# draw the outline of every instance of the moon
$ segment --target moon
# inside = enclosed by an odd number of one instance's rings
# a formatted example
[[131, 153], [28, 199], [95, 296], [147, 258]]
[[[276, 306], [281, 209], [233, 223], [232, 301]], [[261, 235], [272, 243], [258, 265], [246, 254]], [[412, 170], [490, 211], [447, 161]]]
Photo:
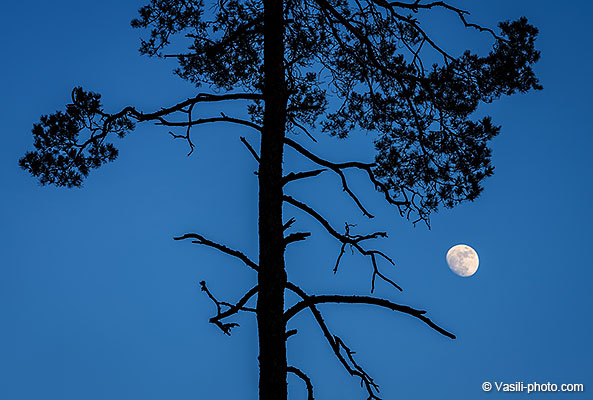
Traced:
[[449, 267], [454, 273], [462, 277], [468, 277], [473, 275], [477, 271], [479, 264], [479, 258], [477, 252], [470, 246], [463, 244], [458, 244], [449, 249], [446, 255], [446, 260]]

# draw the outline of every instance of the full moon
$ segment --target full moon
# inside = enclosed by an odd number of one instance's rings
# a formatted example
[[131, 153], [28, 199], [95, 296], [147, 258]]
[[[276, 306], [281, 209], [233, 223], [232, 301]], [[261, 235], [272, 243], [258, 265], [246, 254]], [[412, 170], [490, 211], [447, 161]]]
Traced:
[[462, 277], [468, 277], [473, 275], [477, 271], [479, 264], [479, 260], [477, 252], [471, 247], [464, 244], [458, 244], [449, 249], [446, 255], [446, 260], [449, 267], [454, 273]]

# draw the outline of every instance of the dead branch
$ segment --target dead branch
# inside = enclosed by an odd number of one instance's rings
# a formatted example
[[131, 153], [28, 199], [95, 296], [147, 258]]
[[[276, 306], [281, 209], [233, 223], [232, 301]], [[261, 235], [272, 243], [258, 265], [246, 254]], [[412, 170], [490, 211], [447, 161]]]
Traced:
[[[258, 291], [258, 287], [256, 286], [250, 289], [237, 303], [233, 305], [229, 303], [217, 300], [207, 287], [205, 281], [200, 281], [201, 290], [205, 292], [212, 302], [216, 305], [217, 311], [217, 315], [209, 319], [209, 322], [214, 324], [221, 329], [223, 333], [230, 336], [232, 328], [240, 326], [238, 323], [223, 323], [221, 320], [230, 316], [236, 314], [240, 311], [247, 311], [255, 313], [256, 309], [245, 307], [245, 305]], [[222, 310], [222, 306], [227, 307], [227, 310], [223, 312]]]
[[287, 368], [287, 372], [293, 373], [297, 376], [302, 380], [303, 380], [306, 386], [308, 395], [307, 400], [314, 400], [313, 391], [313, 386], [311, 380], [304, 372], [297, 368], [293, 366], [288, 366]]
[[287, 185], [286, 184], [295, 180], [303, 179], [311, 177], [314, 177], [327, 170], [325, 169], [317, 169], [317, 170], [298, 172], [297, 173], [291, 172], [283, 177], [283, 185]]
[[283, 231], [285, 231], [291, 227], [296, 221], [297, 220], [293, 217], [291, 217], [287, 222], [283, 224]]
[[[307, 306], [311, 311], [316, 321], [320, 327], [328, 343], [333, 351], [335, 356], [345, 369], [351, 376], [359, 378], [366, 389], [369, 396], [368, 400], [381, 400], [377, 395], [379, 388], [372, 378], [364, 370], [360, 365], [353, 361], [352, 353], [349, 349], [345, 347], [343, 342], [339, 337], [332, 335], [322, 315], [314, 304], [309, 303]], [[304, 300], [307, 300], [309, 297], [302, 289], [288, 281], [287, 288], [292, 291]], [[342, 353], [341, 348], [347, 349], [347, 357], [352, 362], [348, 362]]]
[[190, 233], [177, 237], [172, 238], [175, 240], [193, 239], [192, 243], [203, 245], [217, 249], [221, 252], [234, 257], [240, 260], [249, 267], [256, 271], [259, 271], [259, 266], [254, 262], [249, 259], [246, 255], [239, 251], [231, 249], [225, 246], [207, 239], [200, 235], [194, 233]]
[[313, 142], [317, 143], [317, 141], [305, 127], [298, 123], [294, 117], [288, 116], [288, 120], [295, 126], [302, 130]]
[[[388, 203], [399, 207], [409, 205], [408, 201], [398, 201], [392, 198], [387, 188], [384, 184], [377, 180], [372, 170], [375, 165], [374, 163], [350, 162], [334, 163], [321, 158], [312, 153], [296, 142], [289, 138], [285, 138], [284, 142], [290, 147], [318, 165], [325, 167], [335, 172], [340, 178], [344, 189], [355, 202], [365, 215], [372, 217], [348, 187], [345, 176], [343, 172], [344, 169], [354, 168], [366, 172], [370, 180], [378, 191], [383, 193]], [[402, 211], [400, 208], [400, 214]]]
[[[331, 224], [316, 211], [307, 205], [287, 195], [283, 195], [283, 200], [308, 214], [318, 221], [326, 230], [331, 235], [341, 242], [343, 248], [347, 245], [355, 249], [361, 254], [370, 258], [373, 269], [371, 292], [374, 292], [376, 276], [380, 278], [402, 292], [402, 288], [378, 270], [377, 256], [387, 260], [390, 264], [395, 265], [392, 259], [382, 252], [378, 250], [368, 250], [363, 248], [360, 243], [367, 240], [382, 237], [387, 237], [387, 232], [376, 232], [365, 235], [351, 235], [349, 232], [349, 225], [347, 225], [347, 230], [346, 234], [341, 234], [331, 226]], [[337, 271], [338, 264], [343, 254], [342, 248], [334, 270]]]
[[297, 334], [299, 332], [295, 329], [291, 329], [291, 330], [286, 331], [286, 339], [287, 339]]
[[240, 137], [241, 142], [242, 142], [254, 158], [258, 163], [260, 162], [260, 158], [256, 151], [255, 150], [246, 139], [245, 137]]
[[261, 132], [261, 127], [253, 122], [231, 117], [224, 115], [219, 116], [221, 117], [215, 117], [196, 119], [185, 122], [177, 121], [168, 121], [161, 117], [155, 118], [153, 119], [158, 121], [154, 124], [159, 125], [173, 127], [191, 127], [210, 123], [219, 122], [224, 122], [236, 124], [249, 127], [257, 130]]
[[303, 241], [304, 240], [312, 234], [309, 232], [295, 232], [297, 233], [292, 233], [285, 237], [284, 240], [285, 246], [293, 242], [299, 241]]
[[376, 306], [410, 315], [420, 320], [441, 334], [452, 339], [457, 338], [453, 334], [438, 326], [434, 322], [424, 315], [426, 311], [412, 308], [408, 306], [397, 304], [385, 299], [366, 296], [344, 295], [310, 295], [307, 299], [298, 303], [286, 311], [285, 316], [288, 320], [311, 304], [315, 305], [331, 303], [336, 304], [363, 304]]

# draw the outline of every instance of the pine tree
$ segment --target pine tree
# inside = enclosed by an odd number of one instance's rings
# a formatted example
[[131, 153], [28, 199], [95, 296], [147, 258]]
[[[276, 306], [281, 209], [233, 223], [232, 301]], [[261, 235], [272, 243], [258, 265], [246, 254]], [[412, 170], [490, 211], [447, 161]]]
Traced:
[[[367, 246], [375, 239], [386, 236], [385, 231], [354, 235], [352, 225], [338, 230], [314, 208], [288, 194], [290, 182], [313, 178], [325, 171], [337, 174], [343, 189], [365, 216], [374, 217], [348, 183], [347, 170], [362, 170], [380, 194], [407, 220], [428, 222], [432, 211], [476, 199], [482, 190], [482, 181], [493, 173], [489, 142], [501, 129], [488, 117], [473, 119], [478, 106], [515, 93], [541, 88], [531, 66], [540, 58], [534, 44], [538, 31], [525, 18], [500, 23], [495, 30], [469, 22], [469, 13], [442, 1], [387, 2], [380, 0], [220, 0], [207, 7], [199, 0], [152, 0], [131, 23], [136, 28], [149, 28], [150, 35], [140, 44], [143, 55], [177, 58], [176, 74], [193, 85], [209, 89], [173, 105], [145, 113], [130, 105], [112, 114], [103, 109], [100, 95], [76, 87], [65, 110], [44, 116], [33, 128], [35, 151], [28, 152], [19, 163], [43, 184], [78, 188], [91, 170], [118, 157], [112, 138], [128, 136], [140, 122], [152, 122], [176, 131], [172, 136], [186, 140], [193, 152], [192, 133], [200, 125], [223, 122], [241, 125], [260, 133], [259, 153], [245, 138], [240, 138], [259, 164], [259, 257], [256, 263], [243, 253], [192, 232], [177, 238], [217, 249], [258, 272], [258, 284], [243, 295], [237, 304], [219, 301], [202, 281], [202, 288], [217, 307], [218, 313], [209, 320], [228, 335], [236, 324], [227, 319], [246, 309], [247, 302], [256, 297], [260, 357], [260, 400], [281, 400], [287, 397], [287, 373], [293, 373], [305, 381], [310, 399], [314, 398], [312, 380], [299, 369], [286, 363], [286, 339], [297, 332], [287, 329], [287, 322], [300, 311], [310, 310], [340, 364], [363, 384], [369, 398], [378, 399], [378, 385], [354, 359], [353, 353], [340, 337], [333, 335], [316, 305], [326, 303], [351, 303], [372, 305], [412, 315], [445, 336], [455, 336], [432, 322], [423, 311], [372, 296], [377, 278], [401, 291], [384, 267], [394, 263], [387, 254]], [[309, 238], [309, 232], [291, 232], [295, 218], [283, 219], [284, 204], [308, 214], [341, 244], [334, 271], [348, 248], [368, 258], [372, 273], [371, 296], [311, 295], [287, 278], [284, 255], [287, 245]], [[310, 137], [313, 130], [346, 139], [353, 130], [377, 132], [375, 162], [369, 163], [357, 161], [337, 163], [321, 158], [293, 138], [299, 130]], [[449, 54], [421, 25], [422, 15], [442, 10], [455, 16], [463, 26], [492, 38], [493, 46], [489, 53], [481, 56], [468, 50], [460, 55]], [[236, 101], [245, 107], [245, 116], [228, 115], [224, 112], [210, 117], [195, 117], [194, 109], [207, 102], [223, 106]], [[314, 170], [284, 174], [283, 149], [289, 148], [320, 167]], [[285, 291], [291, 291], [302, 300], [288, 307], [285, 303]], [[168, 55], [164, 50], [185, 44], [186, 52]]]

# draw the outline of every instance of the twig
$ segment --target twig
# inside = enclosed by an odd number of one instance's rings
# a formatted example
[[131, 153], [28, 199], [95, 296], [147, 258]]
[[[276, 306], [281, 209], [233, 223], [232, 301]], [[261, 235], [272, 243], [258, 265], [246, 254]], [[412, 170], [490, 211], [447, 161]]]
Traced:
[[[239, 324], [234, 322], [226, 323], [221, 322], [221, 320], [232, 315], [236, 314], [240, 311], [245, 311], [256, 312], [255, 309], [244, 307], [247, 302], [258, 292], [258, 287], [256, 286], [252, 288], [234, 305], [217, 300], [210, 291], [207, 286], [205, 281], [200, 281], [201, 290], [205, 292], [212, 302], [215, 303], [217, 310], [217, 315], [209, 319], [210, 323], [214, 324], [221, 329], [223, 333], [230, 336], [232, 328], [240, 326]], [[228, 308], [225, 312], [221, 311], [223, 306]]]
[[241, 142], [243, 143], [254, 158], [258, 163], [260, 162], [260, 158], [256, 151], [254, 149], [249, 143], [246, 139], [245, 137], [240, 137]]
[[[315, 219], [325, 228], [327, 232], [341, 242], [343, 246], [348, 245], [357, 250], [361, 255], [368, 256], [371, 260], [371, 264], [373, 268], [372, 282], [371, 289], [371, 293], [374, 292], [375, 284], [375, 280], [377, 276], [400, 291], [404, 290], [398, 285], [379, 271], [376, 257], [380, 256], [391, 264], [395, 265], [394, 261], [384, 253], [378, 250], [368, 250], [363, 248], [360, 244], [360, 242], [381, 237], [387, 237], [387, 232], [376, 232], [365, 235], [349, 235], [349, 225], [346, 226], [348, 230], [346, 234], [341, 234], [323, 217], [319, 213], [309, 206], [285, 194], [283, 197], [284, 201], [305, 212]], [[339, 264], [342, 254], [342, 250], [341, 248], [337, 263]], [[337, 271], [338, 264], [336, 264], [333, 271]]]

